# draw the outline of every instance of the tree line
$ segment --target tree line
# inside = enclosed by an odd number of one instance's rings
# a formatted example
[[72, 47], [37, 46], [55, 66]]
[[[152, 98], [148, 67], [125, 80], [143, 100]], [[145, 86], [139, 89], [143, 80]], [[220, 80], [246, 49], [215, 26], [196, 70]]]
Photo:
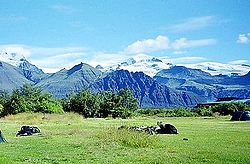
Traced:
[[105, 91], [94, 93], [86, 89], [81, 90], [79, 93], [74, 93], [61, 100], [54, 99], [52, 95], [48, 93], [43, 93], [39, 87], [35, 87], [31, 85], [25, 85], [19, 89], [14, 90], [11, 95], [6, 92], [0, 92], [0, 116], [2, 117], [7, 115], [20, 113], [25, 112], [33, 112], [52, 113], [75, 112], [80, 114], [87, 118], [90, 117], [100, 117], [104, 118], [110, 116], [114, 118], [118, 117], [125, 118], [129, 117], [134, 111], [138, 109], [138, 104], [137, 100], [133, 95], [131, 91], [127, 89], [123, 89], [118, 92], [112, 91]]
[[125, 118], [129, 117], [133, 114], [138, 115], [145, 115], [149, 116], [153, 115], [165, 117], [187, 117], [202, 116], [225, 115], [232, 115], [234, 111], [243, 110], [250, 111], [250, 105], [242, 103], [229, 103], [221, 104], [214, 106], [210, 108], [200, 108], [188, 109], [184, 108], [174, 109], [138, 109], [139, 107], [137, 99], [133, 95], [131, 91], [127, 89], [123, 89], [118, 92], [112, 91], [105, 91], [94, 93], [86, 89], [81, 90], [79, 93], [75, 93], [71, 94], [65, 98], [60, 100], [54, 99], [52, 95], [48, 93], [44, 93], [39, 87], [35, 87], [31, 85], [25, 85], [19, 89], [14, 90], [11, 94], [4, 92], [0, 92], [0, 117], [3, 117], [7, 115], [15, 114], [25, 112], [59, 113], [70, 112], [74, 112], [78, 113], [82, 115], [86, 118], [92, 117], [96, 117], [103, 118], [111, 116], [114, 118], [118, 117]]

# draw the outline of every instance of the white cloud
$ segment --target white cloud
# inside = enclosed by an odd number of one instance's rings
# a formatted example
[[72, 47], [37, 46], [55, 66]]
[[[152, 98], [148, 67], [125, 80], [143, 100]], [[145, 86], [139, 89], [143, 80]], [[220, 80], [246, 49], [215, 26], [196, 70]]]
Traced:
[[76, 9], [71, 6], [59, 4], [55, 5], [54, 5], [50, 7], [52, 9], [58, 12], [67, 13], [71, 13], [75, 11]]
[[150, 39], [139, 41], [137, 41], [127, 47], [124, 51], [127, 54], [135, 54], [140, 53], [151, 52], [155, 51], [164, 50], [169, 48], [169, 39], [165, 36], [159, 35], [154, 39]]
[[180, 49], [185, 48], [200, 47], [204, 46], [213, 45], [217, 43], [218, 42], [214, 39], [207, 39], [193, 40], [189, 40], [186, 38], [181, 38], [176, 40], [171, 44], [171, 46], [172, 48], [177, 50]]
[[[18, 44], [0, 45], [0, 51], [20, 54], [24, 56], [33, 64], [41, 68], [46, 72], [57, 71], [63, 68], [69, 69], [76, 64], [83, 62], [90, 64], [94, 67], [99, 64], [103, 66], [109, 66], [123, 61], [132, 55], [143, 53], [148, 53], [156, 51], [168, 50], [173, 51], [174, 54], [183, 54], [187, 53], [186, 48], [198, 47], [203, 46], [211, 45], [216, 43], [215, 39], [188, 40], [187, 38], [181, 38], [176, 40], [171, 43], [167, 36], [158, 35], [155, 39], [150, 39], [138, 41], [130, 45], [122, 51], [116, 53], [98, 52], [91, 50], [87, 48], [78, 46], [58, 47], [42, 47], [26, 45]], [[177, 58], [173, 61], [178, 61], [183, 60], [187, 61], [191, 58]], [[192, 60], [200, 60], [203, 58], [193, 57], [192, 56]]]
[[104, 66], [104, 67], [113, 65], [121, 62], [125, 60], [127, 57], [126, 55], [119, 53], [111, 53], [101, 52], [97, 52], [92, 55], [92, 58], [88, 59], [87, 63], [94, 67], [98, 65]]
[[0, 45], [0, 52], [17, 53], [17, 54], [25, 56], [26, 59], [40, 68], [42, 68], [45, 72], [48, 71], [56, 70], [57, 71], [63, 68], [69, 68], [82, 61], [87, 55], [88, 49], [84, 47], [40, 47], [32, 46], [17, 44], [12, 44], [8, 45]]
[[250, 33], [246, 34], [239, 34], [238, 38], [237, 43], [243, 44], [247, 44], [249, 41], [250, 37]]
[[234, 65], [246, 64], [250, 61], [247, 60], [233, 60], [235, 61], [230, 61], [229, 64], [236, 64]]
[[[173, 42], [170, 42], [169, 38], [166, 36], [159, 35], [154, 39], [150, 39], [139, 41], [137, 41], [128, 46], [122, 53], [129, 54], [148, 53], [155, 51], [168, 50], [178, 50], [186, 48], [200, 47], [205, 46], [213, 45], [217, 43], [217, 40], [215, 39], [205, 39], [193, 40], [189, 40], [186, 38], [182, 38], [178, 39]], [[179, 50], [179, 54], [183, 53], [185, 51], [180, 52]], [[176, 51], [175, 54], [178, 54], [178, 51]]]
[[217, 19], [215, 16], [203, 16], [201, 17], [195, 17], [189, 18], [185, 20], [181, 21], [183, 22], [178, 23], [166, 28], [165, 29], [172, 32], [182, 32], [195, 30], [203, 28], [211, 25], [215, 23]]
[[174, 58], [170, 58], [166, 59], [166, 61], [174, 64], [182, 64], [187, 63], [191, 64], [189, 63], [194, 63], [206, 60], [206, 58], [202, 57], [192, 56], [194, 57], [186, 57]]
[[174, 51], [173, 53], [177, 55], [185, 54], [189, 51]]
[[11, 45], [0, 45], [0, 52], [14, 53], [24, 56], [26, 58], [30, 56], [31, 54], [31, 52], [29, 48], [25, 45], [13, 44], [9, 44]]

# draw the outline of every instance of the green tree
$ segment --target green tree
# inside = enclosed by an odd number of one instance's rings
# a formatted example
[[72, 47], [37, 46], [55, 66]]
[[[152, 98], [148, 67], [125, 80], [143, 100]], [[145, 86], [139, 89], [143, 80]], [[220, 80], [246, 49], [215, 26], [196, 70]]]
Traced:
[[5, 106], [6, 109], [4, 111], [4, 115], [11, 114], [16, 114], [22, 112], [26, 112], [28, 110], [27, 106], [27, 102], [26, 102], [24, 97], [22, 96], [20, 91], [17, 88], [16, 91], [15, 89], [10, 97], [10, 99]]
[[53, 99], [52, 95], [51, 95], [47, 93], [44, 94], [40, 96], [39, 97], [35, 112], [50, 113], [64, 113], [63, 108], [60, 102], [54, 99]]
[[62, 100], [64, 101], [63, 104], [65, 110], [68, 111], [73, 111], [83, 115], [85, 117], [95, 117], [97, 114], [98, 109], [99, 111], [99, 101], [97, 96], [93, 94], [88, 90], [85, 89], [76, 94], [71, 95], [66, 99]]
[[217, 105], [213, 107], [212, 106], [212, 110], [214, 113], [217, 112], [221, 114], [219, 115], [232, 115], [233, 113], [234, 112], [238, 110], [237, 107], [238, 106], [233, 103], [224, 103], [222, 104]]
[[100, 104], [101, 109], [100, 113], [101, 113], [103, 117], [107, 117], [110, 113], [111, 114], [113, 118], [119, 117], [126, 118], [130, 116], [137, 108], [138, 110], [138, 104], [137, 100], [133, 95], [131, 91], [127, 89], [121, 89], [118, 93], [109, 91], [104, 91], [100, 93], [102, 99], [101, 100], [101, 106]]
[[40, 88], [29, 85], [24, 85], [22, 88], [14, 90], [12, 94], [9, 99], [4, 106], [4, 110], [2, 115], [13, 114], [15, 114], [23, 112], [34, 112], [53, 113], [62, 113], [63, 109], [59, 101], [55, 100], [51, 95], [47, 93], [43, 94]]
[[0, 116], [1, 116], [4, 110], [4, 108], [2, 104], [0, 104]]
[[102, 118], [108, 117], [108, 116], [115, 107], [115, 101], [114, 103], [115, 96], [116, 98], [115, 92], [107, 91], [103, 91], [97, 94], [100, 98], [100, 110], [98, 112], [99, 117], [104, 117]]
[[62, 100], [63, 109], [66, 111], [73, 111], [83, 115], [85, 117], [100, 117], [104, 118], [109, 116], [110, 115], [115, 118], [116, 117], [120, 117], [125, 118], [131, 115], [132, 112], [134, 111], [138, 108], [138, 104], [136, 99], [134, 98], [132, 93], [128, 90], [121, 90], [118, 94], [115, 92], [107, 91], [103, 91], [96, 94], [91, 93], [89, 90], [85, 89], [76, 94], [73, 94]]
[[10, 97], [10, 96], [7, 91], [2, 91], [4, 92], [0, 92], [0, 105], [1, 103], [4, 107], [4, 103], [5, 104], [9, 101]]
[[121, 89], [119, 92], [120, 99], [120, 103], [122, 107], [128, 109], [133, 112], [139, 108], [138, 101], [133, 95], [133, 93], [128, 89]]

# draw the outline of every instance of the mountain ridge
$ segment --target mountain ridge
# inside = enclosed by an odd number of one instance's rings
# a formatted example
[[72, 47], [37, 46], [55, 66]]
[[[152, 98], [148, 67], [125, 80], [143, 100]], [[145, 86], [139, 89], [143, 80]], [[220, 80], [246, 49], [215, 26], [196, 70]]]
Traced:
[[[189, 107], [201, 102], [214, 100], [219, 97], [227, 97], [250, 98], [250, 72], [242, 76], [240, 75], [213, 75], [200, 69], [195, 69], [182, 66], [176, 66], [170, 63], [165, 63], [158, 58], [142, 55], [136, 58], [130, 58], [124, 62], [121, 63], [116, 69], [103, 72], [99, 70], [104, 68], [100, 66], [95, 68], [85, 63], [79, 63], [68, 70], [66, 69], [62, 69], [58, 72], [47, 74], [21, 56], [18, 56], [17, 61], [14, 61], [15, 54], [12, 54], [10, 58], [14, 60], [9, 60], [14, 66], [4, 62], [0, 62], [0, 70], [1, 74], [0, 85], [1, 83], [0, 90], [6, 90], [10, 91], [27, 83], [40, 87], [45, 91], [52, 93], [57, 98], [63, 98], [73, 92], [78, 92], [84, 88], [89, 89], [95, 92], [100, 91], [117, 91], [120, 89], [127, 88], [131, 89], [136, 98], [139, 100], [141, 107], [159, 108], [166, 107], [176, 107], [180, 106]], [[131, 65], [133, 69], [140, 68], [137, 70], [127, 70]], [[165, 67], [169, 67], [166, 69], [162, 69]], [[211, 67], [210, 71], [214, 69]], [[161, 67], [163, 63], [164, 67]], [[141, 71], [145, 71], [147, 74]]]

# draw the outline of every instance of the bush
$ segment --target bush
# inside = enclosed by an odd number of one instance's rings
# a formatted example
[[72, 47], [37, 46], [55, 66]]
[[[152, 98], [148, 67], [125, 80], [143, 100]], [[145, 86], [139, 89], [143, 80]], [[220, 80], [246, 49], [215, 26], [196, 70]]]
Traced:
[[221, 115], [232, 115], [233, 113], [234, 112], [238, 110], [238, 108], [236, 104], [234, 103], [223, 103], [225, 104], [220, 104], [213, 107], [212, 108], [213, 113], [217, 112]]
[[0, 104], [0, 116], [4, 110], [4, 108], [2, 104]]
[[62, 100], [63, 107], [65, 111], [72, 111], [81, 114], [86, 118], [91, 117], [100, 117], [104, 118], [109, 116], [110, 115], [114, 118], [118, 117], [125, 118], [129, 117], [138, 107], [137, 99], [135, 99], [130, 90], [123, 89], [118, 92], [119, 93], [108, 91], [106, 91], [100, 92], [96, 94], [91, 93], [89, 90], [83, 90], [79, 93], [72, 95], [71, 95], [65, 99]]
[[[62, 113], [63, 111], [62, 107], [59, 101], [53, 99], [51, 95], [47, 93], [43, 94], [40, 88], [34, 87], [30, 85], [24, 85], [22, 88], [14, 90], [11, 96], [9, 96], [9, 97], [5, 95], [4, 102], [4, 108], [2, 112], [1, 111], [1, 116], [4, 116], [10, 114], [15, 114], [25, 112], [32, 112], [53, 113]], [[1, 96], [0, 99], [2, 99], [1, 101], [3, 101], [4, 96]]]
[[198, 114], [200, 116], [213, 116], [213, 112], [211, 108], [197, 108], [193, 110], [193, 112]]
[[72, 111], [81, 114], [85, 117], [94, 117], [98, 115], [97, 112], [99, 109], [99, 97], [93, 94], [88, 90], [83, 90], [79, 92], [80, 93], [70, 95], [67, 99], [62, 100], [63, 102], [63, 107], [65, 111]]

